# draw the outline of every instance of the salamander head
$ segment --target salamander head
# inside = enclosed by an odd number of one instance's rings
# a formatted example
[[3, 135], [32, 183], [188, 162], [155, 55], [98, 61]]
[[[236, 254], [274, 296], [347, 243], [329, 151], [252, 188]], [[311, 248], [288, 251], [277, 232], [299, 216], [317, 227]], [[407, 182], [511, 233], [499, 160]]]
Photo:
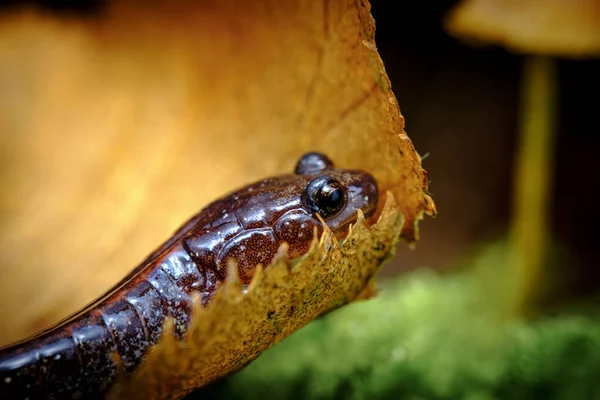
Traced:
[[201, 243], [212, 246], [223, 245], [216, 253], [215, 261], [217, 270], [223, 277], [230, 258], [236, 260], [242, 282], [249, 283], [257, 264], [269, 265], [280, 247], [285, 242], [288, 246], [288, 255], [292, 260], [306, 254], [313, 241], [315, 232], [320, 236], [324, 230], [323, 221], [339, 240], [347, 235], [349, 226], [357, 220], [359, 208], [367, 218], [374, 213], [378, 202], [378, 190], [376, 181], [371, 175], [363, 171], [334, 168], [333, 163], [326, 155], [319, 153], [307, 153], [299, 160], [294, 173], [270, 178], [254, 183], [234, 192], [210, 205], [205, 214], [208, 219], [198, 222], [199, 231], [214, 236], [214, 240], [203, 239]]
[[[279, 183], [286, 181], [284, 185], [275, 185], [270, 188], [270, 194], [281, 201], [277, 207], [278, 213], [272, 226], [273, 232], [278, 245], [284, 242], [288, 243], [288, 253], [292, 259], [305, 254], [309, 248], [316, 228], [317, 234], [321, 235], [324, 221], [338, 239], [343, 239], [347, 234], [350, 224], [356, 222], [359, 208], [367, 218], [375, 212], [378, 199], [378, 188], [375, 179], [365, 171], [337, 169], [326, 155], [319, 153], [307, 153], [297, 163], [294, 175], [278, 178]], [[279, 192], [283, 186], [287, 192]]]

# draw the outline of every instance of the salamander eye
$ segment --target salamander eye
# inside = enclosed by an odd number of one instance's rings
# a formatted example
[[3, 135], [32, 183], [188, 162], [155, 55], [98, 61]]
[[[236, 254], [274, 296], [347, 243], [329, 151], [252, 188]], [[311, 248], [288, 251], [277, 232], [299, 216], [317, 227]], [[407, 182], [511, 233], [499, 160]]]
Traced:
[[295, 174], [311, 174], [320, 172], [326, 169], [333, 168], [333, 162], [325, 154], [317, 152], [311, 152], [305, 154], [298, 162], [295, 169]]
[[309, 182], [302, 195], [302, 201], [305, 207], [317, 213], [326, 219], [334, 216], [342, 210], [346, 204], [347, 200], [347, 196], [345, 188], [340, 182], [328, 176], [324, 175], [316, 178]]

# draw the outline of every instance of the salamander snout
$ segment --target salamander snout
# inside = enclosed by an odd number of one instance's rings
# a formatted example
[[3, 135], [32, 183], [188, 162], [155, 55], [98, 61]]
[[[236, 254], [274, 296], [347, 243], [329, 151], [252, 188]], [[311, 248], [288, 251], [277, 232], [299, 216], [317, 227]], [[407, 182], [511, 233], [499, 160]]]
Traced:
[[375, 212], [379, 198], [379, 194], [378, 185], [374, 177], [365, 172], [355, 172], [357, 179], [353, 180], [349, 188], [350, 196], [354, 203], [354, 207], [362, 210], [366, 217], [370, 216]]

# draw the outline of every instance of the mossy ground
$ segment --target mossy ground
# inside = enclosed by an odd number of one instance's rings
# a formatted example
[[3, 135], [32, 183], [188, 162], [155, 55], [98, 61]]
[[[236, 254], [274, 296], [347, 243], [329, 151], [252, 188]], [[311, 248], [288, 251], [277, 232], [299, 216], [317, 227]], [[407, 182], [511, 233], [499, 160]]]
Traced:
[[474, 260], [472, 267], [443, 275], [429, 270], [420, 270], [398, 279], [383, 283], [380, 295], [372, 300], [354, 303], [313, 322], [267, 352], [242, 372], [192, 394], [192, 398], [257, 399], [388, 399], [600, 399], [600, 386], [596, 383], [600, 373], [600, 319], [591, 312], [569, 311], [540, 315], [526, 320], [506, 315], [509, 288], [504, 277], [504, 246], [491, 246]]

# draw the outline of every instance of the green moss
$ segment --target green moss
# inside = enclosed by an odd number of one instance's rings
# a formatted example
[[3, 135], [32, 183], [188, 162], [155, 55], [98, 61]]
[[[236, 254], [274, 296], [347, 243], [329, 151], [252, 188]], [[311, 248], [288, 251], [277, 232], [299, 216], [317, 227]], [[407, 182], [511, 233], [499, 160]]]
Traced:
[[372, 300], [352, 304], [312, 323], [265, 353], [246, 369], [232, 377], [192, 394], [191, 398], [210, 398], [216, 395], [228, 399], [365, 399], [401, 398], [406, 399], [587, 399], [600, 398], [600, 386], [596, 383], [600, 369], [600, 321], [592, 315], [569, 313], [540, 316], [534, 320], [522, 321], [510, 316], [505, 305], [512, 294], [503, 278], [504, 250], [503, 246], [493, 246], [476, 259], [473, 268], [442, 276], [430, 270], [422, 270], [383, 285], [380, 296]]

